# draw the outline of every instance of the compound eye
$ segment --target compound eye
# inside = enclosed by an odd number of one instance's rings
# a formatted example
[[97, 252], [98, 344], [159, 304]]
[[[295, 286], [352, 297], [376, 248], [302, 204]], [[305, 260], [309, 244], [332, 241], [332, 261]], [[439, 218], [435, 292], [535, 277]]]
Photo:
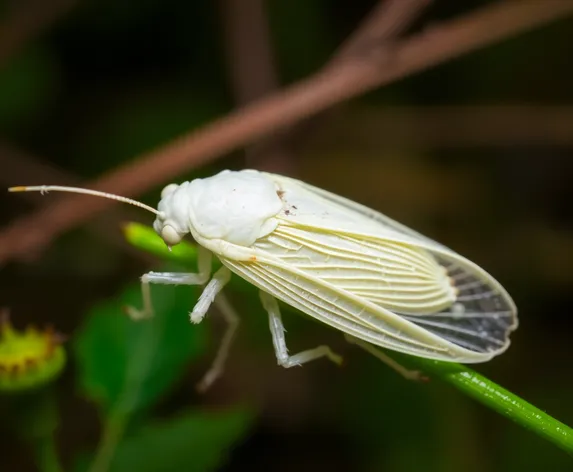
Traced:
[[161, 193], [161, 198], [164, 198], [175, 191], [179, 186], [178, 184], [172, 183], [163, 188], [162, 192]]
[[169, 225], [165, 225], [161, 231], [161, 237], [168, 247], [176, 245], [181, 242], [182, 238], [179, 234], [173, 227]]

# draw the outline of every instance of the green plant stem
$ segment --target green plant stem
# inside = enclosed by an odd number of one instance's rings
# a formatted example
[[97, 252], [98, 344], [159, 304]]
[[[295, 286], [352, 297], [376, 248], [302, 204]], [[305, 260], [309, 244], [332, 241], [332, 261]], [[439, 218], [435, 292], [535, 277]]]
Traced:
[[89, 472], [106, 472], [109, 468], [117, 447], [123, 436], [127, 423], [127, 416], [120, 414], [113, 415], [112, 413], [105, 422], [103, 433], [97, 448], [94, 459], [89, 469]]
[[38, 469], [43, 472], [63, 472], [63, 468], [59, 460], [56, 450], [54, 435], [52, 434], [38, 440], [35, 446], [35, 456]]
[[463, 365], [416, 358], [411, 358], [407, 361], [431, 376], [436, 376], [488, 407], [509, 419], [549, 441], [573, 456], [573, 429], [557, 420], [516, 395], [469, 368]]

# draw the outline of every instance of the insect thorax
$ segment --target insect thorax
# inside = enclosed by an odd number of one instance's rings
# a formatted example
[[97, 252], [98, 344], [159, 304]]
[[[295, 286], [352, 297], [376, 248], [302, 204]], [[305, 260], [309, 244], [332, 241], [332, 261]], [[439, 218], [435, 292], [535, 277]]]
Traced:
[[186, 192], [188, 222], [189, 230], [208, 240], [217, 239], [243, 246], [250, 246], [259, 238], [268, 234], [274, 230], [278, 224], [274, 217], [282, 210], [283, 203], [278, 195], [275, 183], [263, 174], [252, 170], [239, 171], [224, 171], [212, 177], [203, 179], [196, 179], [176, 189], [172, 194], [165, 197], [175, 199], [175, 193]]

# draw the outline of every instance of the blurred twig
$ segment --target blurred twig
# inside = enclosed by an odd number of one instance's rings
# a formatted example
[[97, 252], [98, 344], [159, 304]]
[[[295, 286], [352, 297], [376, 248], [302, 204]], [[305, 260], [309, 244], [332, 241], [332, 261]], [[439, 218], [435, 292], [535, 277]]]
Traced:
[[[244, 105], [268, 95], [278, 89], [279, 84], [272, 49], [272, 39], [265, 10], [265, 0], [222, 0], [222, 13], [228, 62], [233, 92], [239, 105]], [[335, 67], [354, 57], [363, 57], [384, 47], [391, 48], [392, 42], [403, 32], [432, 0], [381, 0], [340, 48], [325, 68]], [[293, 175], [295, 170], [293, 164], [294, 156], [288, 142], [297, 138], [293, 132], [284, 131], [268, 136], [264, 136], [255, 144], [247, 148], [246, 167], [255, 168]], [[294, 132], [300, 137], [301, 127]], [[310, 131], [309, 126], [304, 126], [305, 131]]]
[[15, 5], [11, 8], [9, 13], [0, 24], [0, 68], [2, 68], [11, 57], [20, 51], [25, 44], [60, 18], [72, 8], [79, 0], [28, 0], [11, 2]]
[[[391, 54], [397, 40], [432, 1], [430, 0], [380, 0], [377, 4], [356, 29], [344, 42], [339, 48], [335, 54], [325, 66], [323, 72], [332, 69], [336, 70], [339, 65], [356, 58], [366, 59], [369, 55], [376, 55]], [[332, 116], [336, 116], [338, 111], [345, 103], [341, 103], [336, 107], [332, 107], [314, 115], [303, 121], [299, 122], [295, 128], [290, 131], [290, 138], [295, 142], [299, 148], [306, 146], [308, 137], [313, 135]]]
[[570, 127], [573, 122], [573, 107], [565, 106], [519, 105], [469, 105], [465, 106], [434, 106], [420, 107], [394, 106], [381, 108], [345, 106], [344, 114], [340, 114], [329, 120], [328, 125], [312, 136], [309, 144], [323, 150], [328, 149], [362, 151], [369, 149], [379, 152], [392, 148], [402, 148], [415, 142], [415, 146], [422, 148], [432, 147], [513, 146], [540, 145], [573, 146], [573, 134]]
[[[284, 128], [334, 105], [385, 84], [506, 38], [542, 25], [573, 13], [573, 2], [558, 0], [526, 0], [497, 3], [465, 16], [442, 24], [410, 38], [395, 42], [392, 50], [360, 57], [354, 57], [266, 98], [236, 111], [170, 143], [166, 146], [121, 166], [90, 183], [89, 187], [133, 197], [180, 174], [214, 159], [222, 154], [276, 130]], [[60, 233], [84, 222], [113, 203], [109, 200], [76, 196], [63, 196], [49, 207], [16, 221], [0, 234], [0, 263], [25, 255], [30, 249], [43, 247]]]
[[[266, 0], [221, 0], [221, 12], [228, 68], [230, 77], [230, 83], [237, 105], [242, 106], [269, 95], [278, 89], [279, 85], [272, 48], [272, 41], [265, 9]], [[264, 136], [246, 149], [246, 166], [275, 172], [293, 174], [293, 157], [287, 148], [283, 132], [268, 136]]]
[[221, 0], [221, 12], [227, 59], [230, 76], [230, 83], [237, 103], [243, 105], [265, 96], [278, 87], [278, 81], [272, 49], [272, 43], [265, 11], [265, 0]]
[[431, 0], [383, 0], [378, 3], [352, 35], [345, 41], [326, 67], [334, 67], [347, 60], [351, 60], [355, 57], [363, 57], [384, 47], [390, 47], [393, 41], [403, 33], [431, 2]]

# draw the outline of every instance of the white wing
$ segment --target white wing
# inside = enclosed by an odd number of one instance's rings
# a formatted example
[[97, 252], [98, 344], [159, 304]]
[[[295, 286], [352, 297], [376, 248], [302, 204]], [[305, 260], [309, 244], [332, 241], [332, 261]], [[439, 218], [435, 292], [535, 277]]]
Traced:
[[348, 292], [343, 291], [319, 278], [308, 275], [289, 264], [284, 265], [273, 258], [266, 258], [261, 251], [256, 262], [241, 262], [221, 257], [222, 263], [244, 279], [277, 298], [326, 324], [376, 345], [413, 355], [440, 360], [464, 362], [480, 362], [490, 359], [496, 352], [477, 353], [458, 346], [436, 335], [389, 311], [381, 308]]
[[[427, 330], [475, 355], [481, 353], [488, 358], [505, 350], [509, 344], [508, 334], [517, 327], [517, 310], [511, 298], [499, 283], [480, 267], [446, 247], [373, 210], [344, 198], [295, 180], [267, 173], [279, 186], [286, 206], [274, 239], [260, 241], [262, 251], [282, 259], [284, 263], [301, 267], [305, 272], [331, 284], [337, 290], [368, 300], [383, 309], [382, 319], [390, 314]], [[453, 296], [440, 276], [439, 266], [444, 268], [455, 288]], [[332, 252], [334, 248], [338, 255], [328, 254], [321, 266], [329, 273], [321, 272], [317, 253]], [[434, 277], [435, 285], [429, 284], [425, 276]], [[309, 251], [315, 254], [315, 260], [308, 260]], [[377, 272], [370, 269], [379, 262]], [[305, 264], [300, 256], [304, 254], [307, 259]], [[396, 260], [402, 261], [402, 265], [396, 265]], [[413, 267], [416, 272], [407, 274]]]

